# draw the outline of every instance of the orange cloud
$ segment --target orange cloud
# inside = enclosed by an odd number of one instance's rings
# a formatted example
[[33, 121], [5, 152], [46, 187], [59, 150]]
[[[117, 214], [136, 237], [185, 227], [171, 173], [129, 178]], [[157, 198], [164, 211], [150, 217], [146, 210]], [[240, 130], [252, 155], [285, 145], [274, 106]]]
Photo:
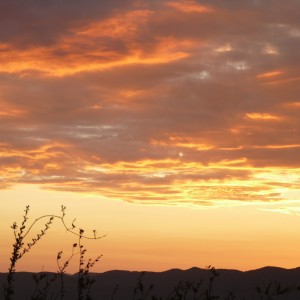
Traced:
[[294, 77], [286, 78], [285, 79], [273, 81], [266, 83], [272, 85], [273, 85], [285, 83], [291, 83], [297, 81], [299, 81], [300, 79], [300, 77], [298, 76]]
[[281, 105], [287, 107], [292, 108], [300, 108], [300, 100], [299, 102], [297, 101], [293, 102], [290, 102], [284, 103]]
[[4, 108], [4, 110], [3, 108], [1, 112], [0, 110], [0, 117], [16, 117], [22, 115], [26, 113], [25, 111], [19, 109], [15, 109], [11, 108], [12, 109], [6, 108]]
[[215, 148], [213, 145], [211, 145], [199, 142], [197, 139], [192, 139], [180, 137], [179, 136], [177, 137], [172, 136], [167, 140], [162, 141], [156, 140], [152, 140], [149, 142], [153, 145], [156, 145], [183, 148], [190, 148], [195, 149], [200, 151], [203, 150], [209, 150]]
[[183, 1], [179, 2], [168, 2], [167, 5], [168, 6], [180, 11], [187, 13], [210, 13], [214, 12], [214, 9], [208, 6], [202, 5], [194, 1]]
[[275, 77], [283, 74], [284, 72], [279, 70], [277, 71], [273, 71], [260, 74], [256, 76], [256, 77], [260, 79], [269, 78]]
[[[292, 184], [297, 188], [298, 170], [289, 169], [287, 178], [282, 168], [260, 168], [252, 167], [250, 162], [246, 157], [238, 159], [222, 159], [209, 164], [186, 160], [181, 157], [174, 159], [147, 159], [136, 161], [122, 161], [114, 163], [94, 162], [92, 157], [88, 157], [71, 146], [72, 145], [56, 144], [46, 144], [38, 148], [19, 151], [8, 149], [8, 145], [2, 144], [1, 154], [3, 167], [0, 173], [7, 183], [17, 182], [22, 183], [39, 183], [50, 189], [81, 192], [86, 193], [98, 193], [107, 197], [122, 199], [126, 201], [148, 204], [175, 205], [221, 205], [222, 201], [269, 201], [282, 200], [281, 193], [289, 189]], [[288, 147], [267, 146], [266, 149], [284, 149]], [[9, 162], [12, 158], [16, 159], [14, 165]], [[208, 154], [211, 148], [206, 148]], [[223, 151], [237, 151], [235, 149]]]
[[274, 149], [283, 149], [296, 148], [300, 148], [300, 144], [293, 144], [291, 145], [272, 145], [258, 146], [254, 146], [254, 148], [259, 148]]
[[[158, 47], [158, 51], [147, 57], [141, 50], [134, 51], [129, 55], [121, 58], [115, 53], [104, 52], [90, 53], [92, 56], [99, 57], [103, 54], [109, 57], [117, 56], [115, 60], [110, 62], [96, 62], [92, 59], [83, 61], [75, 56], [71, 55], [63, 60], [58, 57], [52, 56], [52, 52], [48, 52], [48, 49], [40, 49], [36, 55], [31, 50], [21, 55], [13, 51], [11, 52], [13, 59], [9, 62], [3, 63], [0, 67], [0, 72], [11, 73], [17, 73], [23, 76], [30, 76], [33, 71], [42, 73], [41, 75], [55, 76], [59, 77], [64, 76], [68, 76], [84, 72], [90, 72], [101, 71], [112, 68], [138, 64], [146, 65], [161, 64], [168, 63], [185, 58], [189, 56], [187, 52], [176, 50], [173, 46], [177, 42], [173, 41], [167, 46], [164, 40]], [[184, 43], [178, 42], [177, 47]]]
[[10, 44], [1, 44], [5, 58], [0, 65], [0, 72], [11, 73], [16, 73], [22, 76], [32, 76], [36, 72], [50, 76], [68, 76], [83, 72], [90, 72], [101, 71], [117, 67], [140, 64], [145, 65], [165, 64], [188, 57], [189, 53], [188, 49], [193, 46], [192, 42], [186, 39], [179, 40], [174, 37], [162, 38], [157, 38], [154, 40], [150, 52], [143, 48], [144, 46], [138, 41], [141, 28], [146, 25], [153, 12], [146, 10], [139, 10], [121, 14], [104, 20], [93, 22], [87, 25], [72, 30], [70, 35], [59, 38], [55, 44], [47, 47], [40, 46], [22, 50], [13, 48]]
[[256, 120], [273, 121], [271, 120], [276, 121], [283, 119], [281, 117], [277, 116], [267, 113], [248, 113], [247, 112], [246, 117], [250, 119]]

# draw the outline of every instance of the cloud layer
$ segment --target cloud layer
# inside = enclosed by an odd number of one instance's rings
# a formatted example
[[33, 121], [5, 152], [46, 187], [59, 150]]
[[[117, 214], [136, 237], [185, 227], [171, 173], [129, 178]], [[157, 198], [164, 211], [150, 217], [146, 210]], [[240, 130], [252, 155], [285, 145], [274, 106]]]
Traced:
[[285, 200], [286, 191], [300, 191], [300, 140], [299, 136], [300, 84], [300, 5], [298, 1], [213, 1], [112, 1], [55, 1], [48, 2], [12, 1], [0, 4], [0, 189], [19, 183], [35, 183], [53, 189], [95, 193], [132, 202], [169, 205], [224, 205], [229, 201], [266, 201]]

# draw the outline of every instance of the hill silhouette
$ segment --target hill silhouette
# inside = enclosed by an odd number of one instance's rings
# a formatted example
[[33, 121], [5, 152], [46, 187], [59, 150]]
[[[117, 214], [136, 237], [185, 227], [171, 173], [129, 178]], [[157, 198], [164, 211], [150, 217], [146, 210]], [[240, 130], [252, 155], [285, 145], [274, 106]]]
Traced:
[[[210, 270], [193, 267], [187, 270], [173, 269], [162, 272], [141, 272], [117, 270], [100, 273], [90, 273], [89, 276], [96, 281], [92, 287], [91, 293], [92, 299], [98, 299], [111, 300], [114, 293], [113, 300], [125, 300], [134, 299], [134, 291], [139, 281], [142, 283], [145, 292], [153, 284], [150, 295], [167, 299], [174, 291], [174, 287], [179, 286], [185, 283], [197, 283], [202, 282], [201, 287], [203, 291], [207, 288], [211, 274]], [[255, 300], [268, 298], [261, 298], [257, 290], [258, 285], [261, 290], [269, 289], [269, 293], [273, 289], [278, 288], [277, 282], [283, 287], [293, 287], [295, 290], [287, 294], [279, 295], [269, 299], [295, 300], [300, 298], [300, 293], [297, 289], [300, 283], [300, 268], [288, 269], [273, 267], [264, 267], [264, 268], [248, 271], [243, 271], [223, 269], [217, 269], [218, 276], [214, 279], [213, 293], [224, 299], [229, 292], [233, 290], [236, 299]], [[26, 272], [17, 272], [15, 279], [15, 294], [14, 299], [29, 299], [37, 287], [32, 277], [34, 273]], [[70, 275], [65, 273], [64, 278], [66, 290], [66, 300], [72, 300], [77, 298], [77, 274]], [[47, 299], [56, 299], [59, 289], [59, 280], [53, 283], [49, 290]], [[0, 282], [2, 287], [6, 275], [5, 273], [0, 273]], [[187, 294], [187, 299], [193, 299], [191, 294]], [[52, 276], [56, 273], [47, 273], [47, 276]]]

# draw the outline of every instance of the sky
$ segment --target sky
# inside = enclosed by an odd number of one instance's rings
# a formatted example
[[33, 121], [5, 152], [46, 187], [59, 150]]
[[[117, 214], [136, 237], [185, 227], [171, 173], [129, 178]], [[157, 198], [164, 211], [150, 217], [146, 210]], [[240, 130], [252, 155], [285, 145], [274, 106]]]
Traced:
[[[0, 161], [1, 237], [1, 256], [8, 259], [12, 240], [11, 223], [21, 220], [25, 205], [30, 204], [33, 219], [44, 214], [60, 214], [60, 205], [66, 205], [68, 219], [77, 219], [78, 225], [108, 235], [102, 239], [87, 244], [91, 255], [104, 254], [95, 270], [100, 271], [115, 269], [162, 271], [166, 269], [211, 265], [224, 268], [250, 269], [267, 265], [294, 267], [299, 266], [300, 184], [300, 98], [300, 3], [296, 0], [217, 0], [213, 1], [165, 0], [85, 0], [22, 1], [12, 0], [0, 2]], [[22, 270], [56, 269], [55, 252], [65, 249], [66, 256], [75, 237], [65, 231], [58, 223], [53, 229], [19, 265]], [[7, 270], [5, 264], [1, 262], [0, 271]]]

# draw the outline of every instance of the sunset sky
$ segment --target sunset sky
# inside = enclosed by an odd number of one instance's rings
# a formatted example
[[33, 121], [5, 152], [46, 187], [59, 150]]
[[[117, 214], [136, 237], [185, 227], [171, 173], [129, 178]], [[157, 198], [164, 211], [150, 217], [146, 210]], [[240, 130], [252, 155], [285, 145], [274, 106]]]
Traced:
[[[31, 221], [43, 214], [59, 214], [61, 204], [66, 205], [69, 225], [75, 217], [76, 223], [90, 232], [96, 228], [99, 235], [108, 234], [104, 239], [86, 242], [89, 256], [104, 255], [94, 270], [99, 272], [114, 269], [161, 271], [172, 268], [213, 265], [218, 268], [252, 269], [268, 265], [295, 267], [300, 265], [300, 6], [299, 0], [205, 0], [201, 1], [177, 0], [86, 0], [16, 1], [0, 1], [0, 196], [1, 272], [7, 269], [13, 234], [10, 226], [15, 221], [20, 221], [25, 207], [29, 203]], [[76, 239], [57, 222], [49, 233], [20, 263], [18, 270], [56, 270], [56, 253], [62, 249], [67, 257]], [[76, 272], [76, 265], [68, 271]]]

